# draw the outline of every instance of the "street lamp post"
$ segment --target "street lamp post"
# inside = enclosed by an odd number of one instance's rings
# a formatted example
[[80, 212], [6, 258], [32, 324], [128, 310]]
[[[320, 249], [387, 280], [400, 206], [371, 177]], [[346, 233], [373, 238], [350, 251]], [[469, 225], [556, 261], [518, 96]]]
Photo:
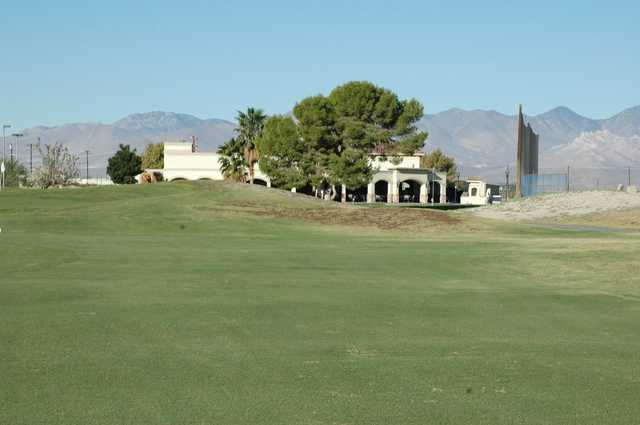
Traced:
[[15, 142], [16, 148], [16, 162], [19, 162], [19, 139], [25, 135], [21, 133], [13, 133], [12, 136], [15, 137], [16, 143]]
[[11, 128], [11, 125], [4, 124], [2, 127], [3, 135], [3, 161], [5, 161], [6, 153], [6, 129]]
[[2, 125], [3, 138], [3, 142], [2, 161], [0, 165], [1, 170], [0, 175], [1, 179], [0, 180], [0, 189], [4, 186], [5, 182], [5, 173], [6, 145], [6, 130], [7, 128], [11, 128], [11, 125], [5, 124]]

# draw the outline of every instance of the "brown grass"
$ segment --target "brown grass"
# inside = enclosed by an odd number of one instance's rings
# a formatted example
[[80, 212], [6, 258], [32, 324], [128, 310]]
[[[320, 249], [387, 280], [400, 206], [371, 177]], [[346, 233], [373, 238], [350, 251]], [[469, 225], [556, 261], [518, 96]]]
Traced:
[[429, 227], [436, 225], [456, 225], [460, 220], [440, 211], [412, 208], [378, 208], [356, 207], [343, 207], [332, 209], [286, 209], [261, 211], [258, 215], [312, 222], [328, 225], [335, 225], [373, 227], [384, 230], [405, 229], [413, 229]]
[[325, 207], [295, 208], [273, 206], [250, 202], [233, 202], [223, 206], [201, 207], [196, 209], [200, 211], [233, 214], [244, 214], [263, 217], [309, 222], [326, 225], [372, 228], [383, 230], [420, 230], [437, 227], [458, 225], [462, 223], [461, 219], [444, 212], [418, 208], [405, 208], [375, 207], [329, 204]]

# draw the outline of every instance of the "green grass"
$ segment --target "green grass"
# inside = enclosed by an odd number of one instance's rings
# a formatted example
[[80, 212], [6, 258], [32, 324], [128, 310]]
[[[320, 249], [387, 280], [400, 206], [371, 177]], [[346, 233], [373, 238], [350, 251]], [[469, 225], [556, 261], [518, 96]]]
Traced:
[[475, 232], [456, 227], [422, 234], [335, 228], [253, 214], [261, 204], [277, 208], [326, 208], [329, 215], [335, 206], [278, 192], [214, 183], [34, 191], [3, 191], [0, 201], [0, 424], [632, 424], [640, 419], [640, 238], [624, 234], [595, 234], [485, 225]]

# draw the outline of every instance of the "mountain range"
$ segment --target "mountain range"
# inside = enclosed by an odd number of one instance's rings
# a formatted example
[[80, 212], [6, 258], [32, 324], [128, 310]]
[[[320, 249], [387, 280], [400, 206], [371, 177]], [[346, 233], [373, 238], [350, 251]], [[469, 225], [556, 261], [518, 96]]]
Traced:
[[29, 144], [61, 142], [74, 153], [80, 154], [84, 164], [84, 151], [89, 150], [89, 165], [95, 175], [104, 175], [107, 159], [115, 153], [119, 144], [127, 144], [141, 153], [147, 144], [174, 140], [191, 139], [192, 135], [197, 138], [200, 149], [204, 151], [214, 150], [234, 135], [235, 124], [219, 119], [200, 119], [191, 115], [156, 111], [158, 112], [140, 113], [129, 115], [111, 124], [91, 123], [79, 123], [50, 127], [41, 126], [24, 130], [24, 136], [20, 142], [20, 158], [27, 163], [29, 157], [24, 148]]
[[[623, 167], [640, 165], [640, 106], [636, 106], [607, 119], [591, 119], [580, 115], [566, 107], [559, 107], [539, 115], [525, 117], [525, 119], [540, 136], [540, 167], [544, 169], [572, 166], [587, 168], [594, 167]], [[429, 132], [427, 146], [440, 148], [465, 166], [481, 168], [502, 167], [515, 162], [516, 134], [517, 117], [493, 111], [453, 109], [433, 115], [426, 115], [418, 124], [419, 128]]]
[[[148, 143], [197, 137], [200, 151], [212, 151], [233, 136], [235, 123], [218, 119], [202, 119], [186, 114], [156, 111], [129, 115], [111, 124], [89, 123], [68, 124], [55, 127], [37, 127], [25, 130], [19, 148], [22, 161], [29, 160], [24, 148], [28, 144], [61, 142], [68, 146], [72, 152], [79, 154], [90, 150], [90, 165], [94, 175], [104, 173], [107, 158], [115, 152], [119, 144], [128, 144], [141, 152]], [[591, 119], [580, 115], [566, 107], [559, 107], [539, 115], [524, 117], [540, 135], [540, 166], [544, 169], [564, 167], [568, 165], [582, 167], [617, 167], [640, 166], [640, 105], [626, 110], [608, 119]], [[425, 115], [419, 122], [417, 127], [430, 133], [424, 150], [440, 148], [467, 169], [504, 169], [505, 165], [514, 164], [515, 152], [516, 116], [503, 114], [495, 111], [451, 109], [437, 114]]]

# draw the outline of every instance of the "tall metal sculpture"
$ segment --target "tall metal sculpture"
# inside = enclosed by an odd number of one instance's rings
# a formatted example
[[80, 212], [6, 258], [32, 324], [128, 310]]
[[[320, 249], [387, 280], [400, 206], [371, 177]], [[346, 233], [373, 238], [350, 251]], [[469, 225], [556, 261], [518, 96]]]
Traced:
[[516, 170], [516, 188], [515, 197], [529, 196], [530, 187], [523, 190], [523, 180], [528, 181], [524, 186], [530, 186], [533, 181], [538, 174], [539, 137], [533, 130], [529, 123], [525, 123], [521, 104], [519, 108], [517, 131], [517, 147]]

